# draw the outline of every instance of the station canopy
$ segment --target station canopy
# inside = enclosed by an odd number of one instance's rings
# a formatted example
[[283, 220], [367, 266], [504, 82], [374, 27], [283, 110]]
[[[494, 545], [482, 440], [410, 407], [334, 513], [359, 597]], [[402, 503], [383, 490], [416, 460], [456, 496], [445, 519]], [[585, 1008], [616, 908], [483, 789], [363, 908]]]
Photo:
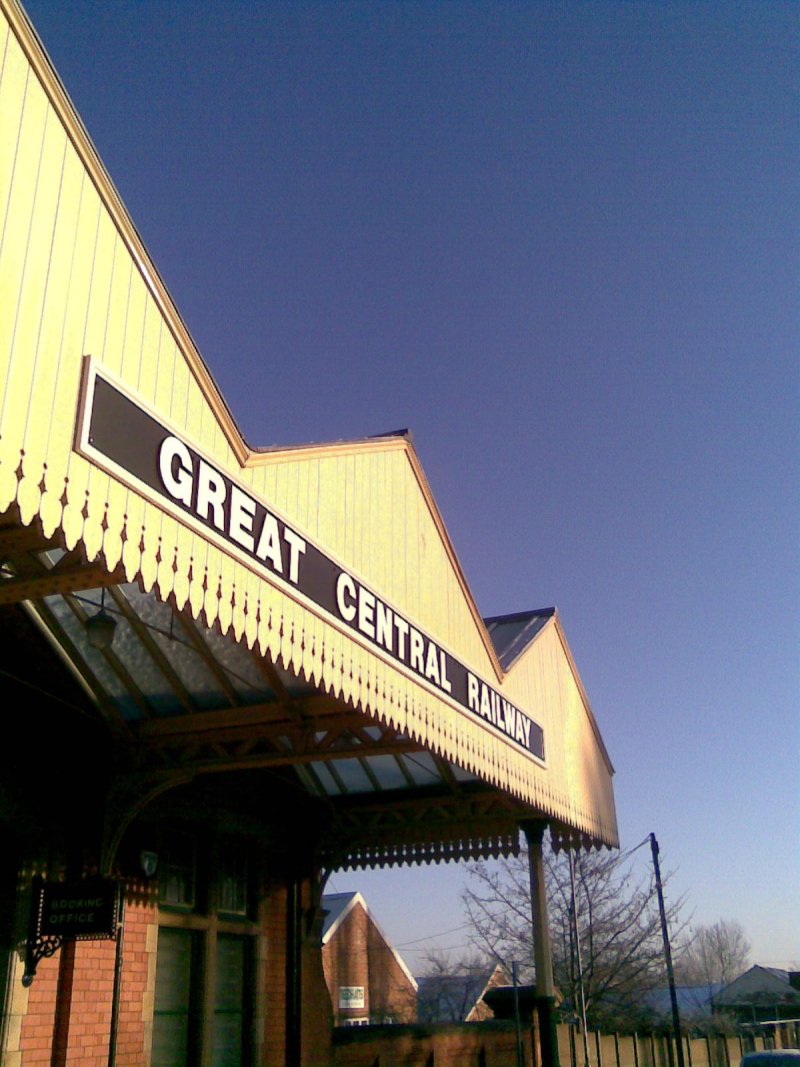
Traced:
[[255, 772], [292, 784], [325, 808], [332, 825], [330, 864], [360, 866], [495, 855], [515, 850], [521, 820], [546, 819], [556, 845], [617, 845], [611, 764], [554, 608], [482, 620], [408, 433], [322, 445], [254, 449], [245, 442], [26, 16], [14, 0], [0, 0], [5, 48], [0, 87], [5, 128], [17, 147], [0, 155], [0, 211], [5, 217], [0, 277], [4, 302], [0, 362], [6, 393], [0, 412], [0, 604], [22, 609], [77, 680], [137, 782], [148, 781], [142, 803], [175, 783], [213, 774]]

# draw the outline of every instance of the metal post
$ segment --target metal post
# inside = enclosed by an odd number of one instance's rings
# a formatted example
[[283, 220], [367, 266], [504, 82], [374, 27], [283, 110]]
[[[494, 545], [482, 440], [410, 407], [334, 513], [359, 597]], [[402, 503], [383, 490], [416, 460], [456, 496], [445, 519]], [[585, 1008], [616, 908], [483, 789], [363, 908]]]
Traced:
[[685, 1063], [681, 1035], [680, 1021], [667, 922], [663, 896], [660, 868], [658, 859], [659, 847], [654, 833], [650, 833], [650, 839], [660, 915], [662, 934], [671, 1001], [678, 1067], [685, 1067]]
[[118, 924], [115, 951], [115, 964], [112, 997], [112, 1010], [110, 1027], [108, 1067], [115, 1067], [119, 1022], [119, 1014], [123, 956], [124, 915], [125, 899], [122, 883], [119, 887]]
[[554, 1006], [555, 1000], [550, 939], [548, 922], [542, 846], [545, 823], [541, 821], [526, 821], [522, 825], [528, 848], [532, 920], [534, 940], [534, 954], [536, 973], [536, 1001], [541, 1051], [542, 1067], [560, 1067]]
[[60, 950], [59, 965], [56, 992], [56, 998], [50, 1063], [52, 1067], [65, 1067], [67, 1061], [68, 1043], [74, 981], [76, 940], [68, 940], [63, 943]]
[[301, 1006], [302, 990], [301, 977], [302, 955], [302, 915], [301, 880], [299, 874], [292, 874], [289, 880], [287, 898], [287, 960], [286, 1043], [286, 1067], [300, 1067], [301, 1059]]
[[516, 1047], [517, 1067], [524, 1067], [522, 1039], [521, 1031], [519, 1001], [517, 967], [517, 962], [512, 960], [512, 979], [514, 995], [514, 1005], [516, 1040]]
[[590, 1067], [590, 1060], [585, 1002], [582, 967], [582, 960], [575, 880], [574, 857], [571, 849], [568, 849], [568, 855], [571, 891], [572, 914], [576, 954], [579, 1000], [585, 1067]]

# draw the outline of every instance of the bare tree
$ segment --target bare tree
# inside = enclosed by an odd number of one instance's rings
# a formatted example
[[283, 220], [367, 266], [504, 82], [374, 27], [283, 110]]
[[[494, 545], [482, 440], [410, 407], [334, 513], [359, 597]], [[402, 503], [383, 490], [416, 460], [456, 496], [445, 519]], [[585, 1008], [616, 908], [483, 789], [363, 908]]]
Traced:
[[[555, 983], [575, 1012], [578, 1002], [576, 928], [580, 937], [586, 1011], [590, 1024], [613, 1021], [619, 1028], [636, 1021], [638, 995], [666, 982], [662, 940], [653, 873], [638, 873], [630, 852], [594, 852], [578, 854], [575, 858], [577, 927], [575, 920], [567, 857], [546, 854], [546, 877]], [[464, 901], [474, 929], [475, 944], [508, 967], [512, 961], [529, 962], [533, 959], [528, 855], [523, 851], [519, 857], [474, 867]], [[678, 940], [685, 926], [682, 916], [683, 898], [672, 901], [668, 916], [673, 941]]]
[[423, 955], [424, 973], [419, 979], [418, 1018], [420, 1022], [462, 1022], [474, 1006], [496, 964], [476, 951], [461, 956], [445, 950], [433, 949]]
[[682, 955], [678, 971], [680, 980], [686, 984], [705, 985], [721, 984], [726, 986], [747, 969], [751, 947], [741, 926], [736, 920], [721, 920], [713, 924], [698, 926], [691, 931], [690, 940]]

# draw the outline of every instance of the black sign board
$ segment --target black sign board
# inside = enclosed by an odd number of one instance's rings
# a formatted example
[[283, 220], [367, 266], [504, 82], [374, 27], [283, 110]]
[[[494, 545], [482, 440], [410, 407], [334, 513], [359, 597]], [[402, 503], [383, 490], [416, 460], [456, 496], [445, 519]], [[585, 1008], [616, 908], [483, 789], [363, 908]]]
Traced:
[[47, 883], [38, 875], [32, 879], [32, 894], [28, 933], [24, 950], [25, 968], [21, 983], [28, 988], [33, 982], [38, 964], [44, 958], [53, 956], [65, 941], [115, 939], [120, 929], [120, 884], [110, 879], [93, 878], [73, 883]]
[[45, 883], [42, 889], [38, 928], [40, 937], [59, 937], [65, 940], [82, 939], [112, 939], [116, 936], [118, 917], [118, 883], [108, 879], [90, 879], [72, 883]]
[[147, 488], [150, 496], [168, 503], [173, 511], [189, 517], [249, 564], [292, 587], [342, 625], [360, 634], [362, 639], [427, 682], [434, 689], [485, 722], [530, 754], [544, 761], [544, 737], [542, 727], [359, 580], [283, 520], [267, 504], [216, 466], [90, 364], [79, 447], [99, 463]]

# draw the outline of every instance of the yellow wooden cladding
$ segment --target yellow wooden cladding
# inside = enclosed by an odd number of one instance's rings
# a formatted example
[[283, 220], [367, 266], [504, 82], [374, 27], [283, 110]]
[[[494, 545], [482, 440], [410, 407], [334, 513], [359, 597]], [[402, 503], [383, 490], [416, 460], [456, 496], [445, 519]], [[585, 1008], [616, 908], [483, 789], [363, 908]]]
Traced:
[[[69, 548], [81, 541], [90, 559], [100, 556], [111, 571], [121, 561], [127, 577], [280, 662], [288, 669], [411, 735], [428, 747], [594, 841], [617, 843], [610, 765], [557, 622], [552, 619], [506, 677], [491, 646], [410, 441], [402, 437], [254, 453], [246, 446], [45, 55], [16, 0], [2, 0], [0, 106], [0, 513], [17, 504], [24, 524], [39, 518], [47, 535], [60, 529]], [[84, 355], [90, 355], [275, 510], [423, 630], [540, 723], [545, 732], [546, 764], [542, 766], [489, 727], [380, 656], [190, 528], [97, 467], [73, 449]]]

